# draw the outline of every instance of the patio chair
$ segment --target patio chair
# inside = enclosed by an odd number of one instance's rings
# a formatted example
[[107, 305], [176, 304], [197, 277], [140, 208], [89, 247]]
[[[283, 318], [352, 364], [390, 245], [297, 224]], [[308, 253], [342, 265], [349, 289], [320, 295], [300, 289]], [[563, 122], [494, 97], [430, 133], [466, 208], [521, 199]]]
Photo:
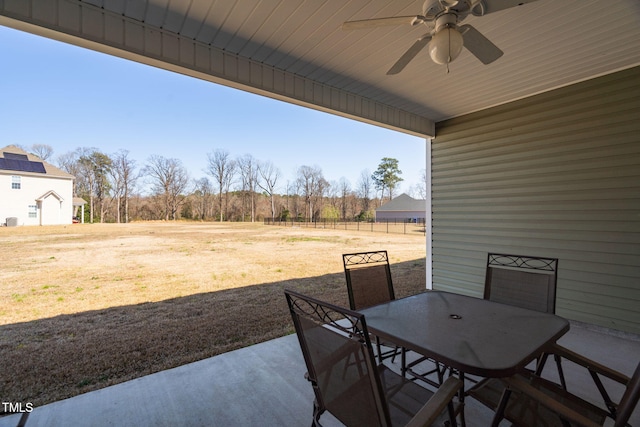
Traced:
[[[486, 405], [497, 410], [492, 425], [497, 427], [503, 418], [519, 426], [543, 426], [547, 427], [560, 426], [584, 426], [589, 427], [602, 426], [606, 423], [618, 427], [625, 427], [640, 397], [640, 362], [631, 378], [556, 344], [552, 351], [556, 354], [587, 369], [603, 400], [603, 404], [598, 406], [581, 398], [555, 383], [528, 372], [500, 380], [494, 379], [486, 382], [479, 388], [473, 389], [468, 393]], [[617, 403], [612, 400], [600, 377], [604, 377], [626, 386], [625, 392]]]
[[[387, 250], [343, 254], [343, 262], [351, 310], [357, 310], [394, 300], [395, 296]], [[407, 350], [392, 343], [381, 342], [379, 338], [375, 337], [377, 353], [380, 362], [390, 357], [393, 364], [399, 350], [401, 354], [401, 371], [403, 375], [409, 374], [414, 377], [420, 379], [433, 386], [438, 387], [443, 382], [443, 372], [437, 362], [425, 357], [420, 357], [408, 364], [406, 362], [406, 356]], [[429, 362], [434, 364], [436, 368], [430, 369], [423, 373], [416, 372], [414, 367], [424, 362]], [[438, 381], [433, 381], [429, 376], [436, 373]], [[387, 351], [383, 351], [381, 347], [392, 347]]]
[[286, 298], [307, 368], [306, 378], [311, 382], [315, 395], [312, 426], [320, 426], [320, 417], [326, 410], [347, 426], [430, 426], [437, 420], [447, 418], [452, 425], [456, 425], [453, 398], [462, 386], [461, 380], [450, 376], [435, 393], [430, 391], [392, 371], [384, 363], [377, 364], [364, 316], [354, 311], [323, 302], [290, 290], [285, 290]]
[[343, 254], [343, 262], [348, 292], [350, 306], [351, 310], [356, 310], [387, 302], [395, 299], [394, 291], [387, 251], [383, 251], [363, 252], [359, 253]]
[[487, 263], [484, 292], [484, 299], [538, 311], [555, 314], [555, 308], [558, 260], [554, 258], [547, 258], [489, 253]]
[[[395, 297], [387, 251], [379, 251], [343, 254], [343, 262], [347, 286], [350, 309], [357, 310], [394, 300]], [[401, 347], [388, 343], [381, 343], [378, 337], [375, 337], [377, 354], [380, 362], [387, 358], [391, 358], [393, 363]], [[383, 351], [381, 347], [391, 347], [391, 350]]]
[[[551, 258], [489, 253], [486, 270], [484, 293], [484, 299], [537, 311], [555, 314], [558, 259]], [[565, 384], [560, 357], [554, 356], [559, 375], [563, 385]], [[543, 368], [547, 358], [542, 355], [538, 358], [539, 369]]]

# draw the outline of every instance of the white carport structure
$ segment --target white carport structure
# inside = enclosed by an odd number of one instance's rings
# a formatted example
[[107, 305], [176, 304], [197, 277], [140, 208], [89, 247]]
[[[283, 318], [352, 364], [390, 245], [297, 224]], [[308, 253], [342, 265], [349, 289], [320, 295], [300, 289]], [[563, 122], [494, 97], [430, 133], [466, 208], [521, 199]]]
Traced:
[[78, 216], [77, 213], [77, 209], [80, 208], [80, 213], [79, 217], [80, 219], [80, 223], [84, 223], [85, 210], [85, 206], [87, 203], [83, 198], [79, 197], [73, 197], [73, 202], [74, 216]]
[[557, 313], [566, 317], [638, 333], [640, 329], [640, 104], [640, 5], [637, 0], [542, 0], [466, 20], [504, 51], [504, 56], [487, 66], [465, 51], [450, 65], [450, 73], [433, 63], [425, 49], [399, 75], [386, 76], [387, 69], [426, 31], [423, 26], [396, 26], [346, 32], [340, 29], [342, 21], [422, 13], [421, 1], [395, 0], [320, 1], [316, 0], [182, 0], [0, 0], [0, 24], [180, 73], [425, 138], [427, 146], [427, 176], [431, 178], [427, 200], [427, 287], [481, 296], [486, 252], [504, 252], [560, 258]]

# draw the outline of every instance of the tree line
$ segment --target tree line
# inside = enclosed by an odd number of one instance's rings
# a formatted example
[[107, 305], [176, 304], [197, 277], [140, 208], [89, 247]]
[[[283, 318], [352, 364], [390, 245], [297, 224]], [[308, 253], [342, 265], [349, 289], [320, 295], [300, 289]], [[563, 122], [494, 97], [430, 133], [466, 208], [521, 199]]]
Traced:
[[[234, 157], [226, 150], [217, 149], [207, 154], [206, 177], [191, 180], [187, 170], [179, 159], [152, 155], [140, 166], [127, 150], [120, 150], [109, 155], [96, 148], [80, 148], [57, 157], [53, 162], [53, 148], [44, 144], [35, 144], [27, 149], [42, 159], [75, 176], [73, 197], [80, 197], [89, 203], [85, 213], [85, 222], [110, 222], [125, 223], [135, 220], [175, 220], [180, 219], [234, 221], [288, 220], [302, 218], [315, 220], [324, 219], [368, 220], [373, 218], [373, 212], [381, 203], [394, 197], [397, 186], [402, 180], [398, 162], [395, 158], [383, 158], [375, 171], [363, 170], [354, 186], [345, 178], [330, 182], [326, 180], [320, 167], [304, 165], [299, 167], [293, 180], [283, 181], [282, 172], [270, 161], [260, 161], [250, 154]], [[424, 182], [414, 192], [416, 197], [424, 197]]]

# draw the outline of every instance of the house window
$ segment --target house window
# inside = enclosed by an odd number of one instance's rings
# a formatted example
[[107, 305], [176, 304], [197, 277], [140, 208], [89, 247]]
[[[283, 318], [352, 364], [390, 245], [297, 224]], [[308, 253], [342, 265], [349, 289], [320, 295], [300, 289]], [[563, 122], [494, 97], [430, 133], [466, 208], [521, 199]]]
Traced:
[[12, 176], [12, 181], [11, 188], [14, 189], [21, 189], [21, 177], [19, 176]]
[[28, 217], [31, 218], [37, 218], [37, 205], [29, 205]]

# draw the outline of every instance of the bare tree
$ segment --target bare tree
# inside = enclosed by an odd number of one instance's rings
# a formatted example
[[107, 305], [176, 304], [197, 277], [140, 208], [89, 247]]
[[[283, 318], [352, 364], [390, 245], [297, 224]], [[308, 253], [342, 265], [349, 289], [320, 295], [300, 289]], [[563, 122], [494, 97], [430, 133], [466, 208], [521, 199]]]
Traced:
[[422, 199], [426, 199], [427, 193], [427, 189], [428, 181], [426, 171], [427, 170], [423, 169], [421, 175], [421, 180], [417, 187], [417, 191], [420, 198]]
[[208, 162], [207, 173], [212, 176], [218, 185], [219, 195], [219, 208], [220, 222], [225, 218], [223, 207], [223, 193], [227, 193], [224, 197], [224, 200], [228, 202], [228, 192], [230, 186], [233, 180], [236, 166], [234, 161], [230, 157], [229, 152], [219, 149], [211, 153], [207, 154]]
[[331, 208], [337, 212], [339, 211], [338, 207], [339, 201], [339, 194], [340, 190], [339, 183], [335, 181], [330, 181], [326, 187], [324, 195], [327, 198]]
[[357, 189], [357, 195], [361, 200], [362, 204], [362, 208], [361, 217], [369, 211], [371, 199], [371, 190], [373, 185], [373, 181], [370, 174], [369, 170], [365, 169], [361, 173]]
[[112, 164], [111, 174], [113, 185], [113, 196], [116, 201], [116, 222], [120, 223], [122, 219], [125, 223], [129, 223], [129, 201], [131, 192], [132, 192], [138, 177], [135, 170], [136, 160], [129, 158], [129, 151], [125, 150], [121, 150], [112, 155], [113, 166]]
[[[339, 191], [340, 191], [339, 183], [335, 181], [327, 182], [326, 180], [321, 184], [322, 190], [322, 195], [320, 198], [316, 198], [323, 206], [315, 210], [320, 211], [320, 217], [324, 219], [336, 220], [340, 219], [341, 211], [339, 207], [340, 201]], [[325, 201], [328, 201], [329, 205], [323, 205]]]
[[179, 159], [171, 158], [168, 159], [161, 156], [153, 155], [148, 159], [146, 167], [143, 170], [143, 174], [150, 178], [154, 193], [159, 196], [163, 204], [165, 220], [171, 219], [176, 220], [178, 211], [185, 199], [184, 193], [189, 182], [188, 174], [186, 170]]
[[78, 160], [81, 154], [81, 149], [77, 149], [74, 151], [66, 153], [57, 157], [57, 164], [59, 168], [74, 176], [75, 177], [73, 191], [73, 195], [81, 197], [84, 184], [82, 181], [81, 172], [81, 168], [78, 162]]
[[297, 220], [301, 216], [300, 207], [300, 192], [301, 194], [300, 186], [298, 180], [292, 181], [294, 182], [287, 181], [286, 188], [286, 210], [291, 216], [293, 218]]
[[[258, 167], [257, 162], [253, 156], [249, 154], [247, 154], [237, 159], [237, 164], [239, 168], [242, 180], [242, 192], [245, 197], [249, 199], [250, 216], [251, 222], [255, 222], [255, 192], [258, 180]], [[244, 221], [244, 210], [243, 209], [242, 216]], [[244, 199], [243, 197], [243, 207], [244, 209]]]
[[194, 194], [197, 198], [199, 203], [195, 207], [196, 212], [195, 215], [199, 217], [202, 221], [209, 217], [210, 209], [210, 200], [212, 193], [212, 185], [208, 178], [204, 177], [195, 181], [194, 186], [195, 189]]
[[312, 167], [304, 165], [300, 167], [298, 170], [297, 184], [305, 199], [305, 204], [308, 209], [307, 213], [310, 220], [313, 220], [316, 210], [321, 206], [317, 206], [319, 201], [322, 197], [328, 185], [327, 181], [323, 177], [321, 169], [317, 166]]
[[275, 188], [280, 177], [280, 170], [274, 166], [271, 162], [260, 162], [258, 165], [258, 171], [261, 178], [258, 182], [258, 184], [268, 195], [270, 199], [271, 211], [271, 218], [273, 222], [275, 219]]
[[79, 148], [73, 151], [61, 155], [57, 157], [57, 164], [59, 168], [74, 176], [73, 185], [73, 197], [80, 197], [84, 198], [91, 195], [90, 186], [84, 172], [84, 168], [80, 165], [79, 160], [80, 156], [84, 153], [85, 149]]
[[345, 177], [341, 177], [339, 184], [339, 188], [341, 200], [341, 211], [342, 219], [346, 219], [347, 217], [348, 197], [351, 192], [351, 184]]
[[315, 207], [314, 216], [318, 217], [323, 210], [323, 205], [326, 192], [330, 189], [330, 185], [328, 181], [324, 178], [320, 169], [318, 168], [320, 173], [317, 185], [317, 190], [314, 195], [314, 203], [313, 201]]
[[30, 151], [41, 159], [45, 161], [47, 161], [53, 154], [53, 148], [50, 146], [46, 144], [33, 144], [30, 149]]

